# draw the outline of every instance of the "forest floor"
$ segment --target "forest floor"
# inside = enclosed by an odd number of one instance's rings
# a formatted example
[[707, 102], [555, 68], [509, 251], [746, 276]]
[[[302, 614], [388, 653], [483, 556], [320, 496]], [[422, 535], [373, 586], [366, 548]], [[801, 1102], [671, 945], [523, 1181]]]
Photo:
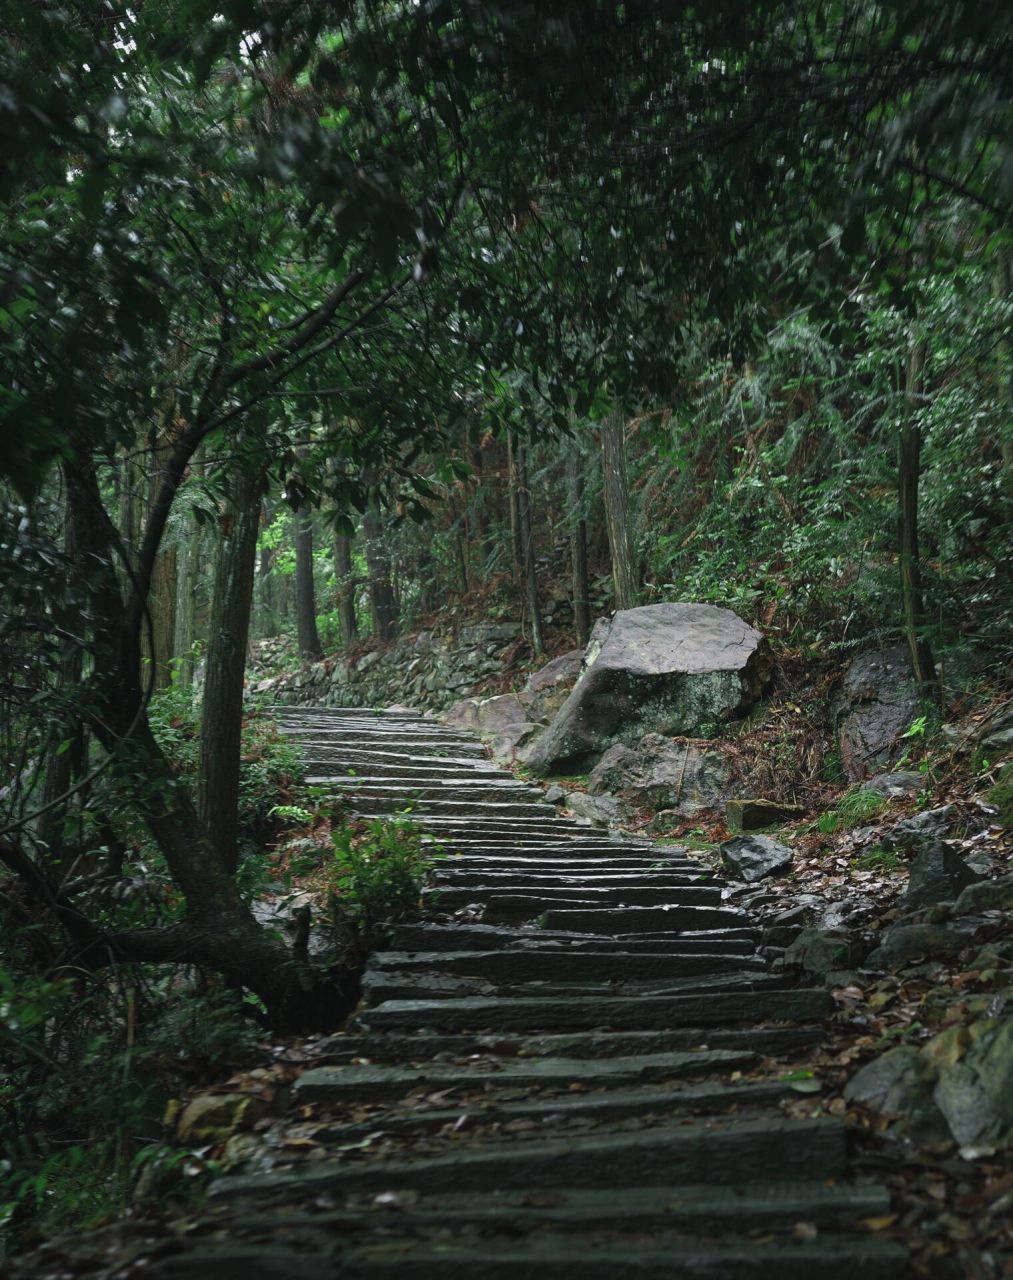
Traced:
[[[1013, 1158], [1007, 1149], [962, 1150], [951, 1138], [915, 1139], [900, 1123], [844, 1096], [845, 1084], [858, 1068], [896, 1045], [924, 1046], [949, 1028], [953, 1032], [1004, 1012], [1013, 983], [1009, 913], [995, 912], [969, 948], [945, 960], [920, 960], [893, 972], [837, 971], [828, 980], [834, 1007], [819, 1044], [764, 1060], [759, 1071], [793, 1079], [794, 1097], [782, 1105], [792, 1117], [832, 1116], [845, 1120], [851, 1137], [855, 1170], [890, 1187], [890, 1210], [865, 1221], [870, 1231], [909, 1246], [914, 1276], [990, 1280], [1013, 1275]], [[416, 1125], [420, 1113], [433, 1112], [432, 1142], [470, 1141], [464, 1117], [474, 1099], [458, 1090], [421, 1090], [395, 1103], [303, 1104], [293, 1101], [293, 1085], [304, 1072], [330, 1060], [327, 1035], [262, 1041], [240, 1070], [200, 1081], [166, 1111], [166, 1139], [177, 1149], [177, 1159], [143, 1177], [130, 1213], [95, 1232], [46, 1242], [44, 1255], [54, 1274], [74, 1275], [112, 1266], [133, 1277], [132, 1259], [157, 1257], [157, 1240], [216, 1230], [214, 1217], [198, 1211], [207, 1182], [255, 1159], [261, 1168], [282, 1169], [325, 1158], [328, 1132], [340, 1121], [344, 1140], [368, 1158], [407, 1146], [418, 1156], [430, 1140]], [[895, 799], [859, 828], [820, 829], [818, 814], [833, 812], [848, 788], [842, 783], [807, 783], [808, 820], [778, 832], [796, 851], [791, 875], [764, 880], [761, 888], [731, 885], [725, 893], [768, 918], [818, 903], [824, 915], [836, 906], [849, 925], [875, 935], [895, 923], [908, 876], [903, 854], [871, 860], [861, 854], [890, 826], [919, 810], [951, 804], [955, 816], [953, 845], [965, 854], [987, 852], [992, 878], [1013, 875], [1013, 844], [984, 800], [983, 782], [965, 757], [930, 747], [921, 752], [927, 781], [923, 794]], [[319, 893], [319, 879], [298, 869], [308, 841], [326, 845], [331, 831], [327, 819], [283, 833], [272, 856], [272, 873], [298, 891]], [[716, 874], [723, 874], [717, 846], [730, 834], [720, 814], [711, 812], [674, 824], [659, 843], [685, 844]], [[784, 691], [768, 717], [751, 730], [758, 736], [785, 733], [777, 724], [778, 707], [798, 697], [797, 689]], [[204, 1099], [214, 1122], [200, 1129], [179, 1124], [196, 1099]], [[633, 825], [643, 833], [653, 815], [645, 811]], [[796, 782], [784, 784], [783, 795], [800, 790]]]

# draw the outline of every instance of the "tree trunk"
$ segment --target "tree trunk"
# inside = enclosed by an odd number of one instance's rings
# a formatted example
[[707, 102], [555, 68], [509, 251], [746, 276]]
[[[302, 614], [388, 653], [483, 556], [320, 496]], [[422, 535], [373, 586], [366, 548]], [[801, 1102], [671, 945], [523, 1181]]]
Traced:
[[390, 564], [384, 547], [383, 532], [378, 503], [371, 497], [363, 516], [364, 549], [367, 566], [375, 635], [384, 643], [392, 640], [398, 635], [398, 607], [391, 580]]
[[259, 531], [263, 478], [238, 474], [226, 529], [219, 548], [216, 567], [202, 716], [200, 751], [200, 816], [228, 871], [234, 871], [237, 863], [237, 842], [243, 690], [254, 580], [257, 535]]
[[151, 622], [150, 645], [150, 657], [152, 664], [152, 688], [154, 693], [166, 689], [172, 682], [172, 661], [175, 656], [176, 617], [177, 605], [177, 550], [174, 545], [160, 551], [154, 562], [149, 601], [149, 611]]
[[631, 525], [625, 445], [625, 426], [622, 414], [613, 411], [606, 419], [601, 429], [601, 447], [606, 518], [612, 565], [616, 609], [628, 609], [636, 606], [638, 594], [638, 586]]
[[187, 689], [192, 686], [194, 665], [191, 653], [194, 644], [196, 625], [196, 596], [201, 538], [200, 529], [193, 517], [188, 517], [189, 534], [179, 547], [177, 566], [177, 601], [175, 615], [174, 653], [177, 660], [175, 671], [176, 683]]
[[898, 465], [899, 527], [899, 556], [904, 628], [911, 656], [913, 675], [924, 693], [931, 693], [936, 685], [936, 673], [932, 651], [925, 633], [926, 622], [921, 577], [918, 532], [918, 512], [921, 446], [921, 432], [918, 417], [924, 359], [924, 342], [912, 337], [908, 351], [905, 394], [906, 402], [900, 430]]
[[[91, 459], [80, 453], [64, 467], [76, 546], [91, 565], [91, 641], [93, 668], [89, 687], [91, 728], [111, 757], [111, 768], [124, 797], [132, 797], [187, 904], [183, 921], [170, 927], [107, 933], [66, 905], [56, 915], [74, 942], [73, 963], [95, 968], [119, 959], [205, 965], [220, 972], [231, 984], [251, 989], [264, 1001], [273, 1025], [283, 1031], [332, 1024], [354, 1005], [355, 991], [345, 993], [288, 952], [283, 944], [258, 924], [241, 897], [224, 860], [153, 736], [142, 703], [139, 629], [136, 609], [124, 594], [114, 566], [116, 534], [104, 508]], [[8, 842], [0, 841], [0, 859], [11, 865], [12, 851]], [[41, 877], [30, 870], [21, 878], [36, 891]], [[44, 887], [40, 897], [54, 899], [53, 892]]]
[[508, 503], [511, 538], [511, 558], [515, 581], [520, 582], [523, 572], [524, 557], [523, 552], [523, 541], [521, 529], [519, 491], [517, 468], [517, 443], [515, 435], [512, 431], [507, 433], [507, 473]]
[[353, 577], [352, 541], [349, 535], [335, 532], [334, 537], [333, 550], [337, 588], [337, 603], [342, 639], [345, 646], [349, 647], [357, 640], [358, 630], [355, 606], [355, 588]]
[[518, 518], [521, 541], [521, 550], [526, 596], [531, 625], [532, 647], [535, 657], [542, 657], [544, 653], [544, 644], [536, 577], [531, 500], [527, 474], [526, 448], [523, 442], [517, 441], [515, 445], [515, 461], [517, 481]]
[[[999, 349], [1001, 353], [999, 379], [1008, 422], [1013, 415], [1013, 336], [1006, 327]], [[1001, 302], [1008, 300], [1013, 292], [1013, 268], [1009, 257], [1004, 249], [1000, 248], [993, 284], [994, 296]], [[1003, 486], [1007, 497], [1013, 497], [1013, 433], [1000, 431], [1000, 449], [1002, 464]]]
[[294, 515], [297, 642], [301, 656], [306, 659], [319, 660], [323, 655], [316, 624], [316, 599], [313, 566], [313, 532], [311, 511], [299, 509]]
[[478, 557], [477, 577], [480, 582], [486, 577], [487, 540], [488, 534], [486, 523], [484, 506], [483, 465], [483, 451], [480, 443], [472, 442], [469, 445], [469, 457], [473, 471], [473, 479], [470, 487], [471, 499], [471, 544]]
[[566, 460], [566, 464], [570, 521], [570, 540], [572, 583], [572, 598], [575, 632], [578, 645], [586, 647], [590, 634], [590, 616], [588, 560], [587, 551], [587, 526], [583, 511], [584, 495], [584, 484], [582, 470], [583, 458], [571, 443]]

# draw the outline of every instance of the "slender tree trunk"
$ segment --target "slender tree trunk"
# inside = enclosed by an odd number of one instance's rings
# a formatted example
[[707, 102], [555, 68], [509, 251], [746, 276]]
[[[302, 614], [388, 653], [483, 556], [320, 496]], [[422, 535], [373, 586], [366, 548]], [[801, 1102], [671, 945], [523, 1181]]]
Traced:
[[[1013, 336], [1007, 327], [999, 348], [1002, 354], [999, 377], [1006, 407], [1007, 421], [1013, 416]], [[1013, 292], [1013, 267], [1007, 252], [1000, 248], [993, 284], [994, 296], [1001, 302], [1008, 300]], [[1013, 434], [1008, 430], [1001, 433], [1000, 446], [1003, 470], [1003, 484], [1007, 498], [1013, 496]]]
[[219, 548], [216, 567], [202, 716], [200, 754], [200, 816], [227, 869], [234, 872], [237, 862], [238, 809], [243, 692], [263, 485], [263, 477], [238, 474], [227, 529]]
[[584, 483], [582, 469], [583, 459], [572, 443], [567, 454], [566, 463], [568, 496], [570, 511], [570, 540], [572, 583], [572, 597], [575, 633], [579, 646], [587, 646], [590, 634], [590, 617], [588, 560], [587, 549], [587, 527], [583, 512], [584, 494]]
[[313, 566], [313, 532], [311, 511], [300, 509], [294, 513], [294, 533], [296, 568], [296, 617], [298, 646], [302, 658], [317, 660], [323, 655], [316, 624], [316, 599]]
[[636, 606], [638, 594], [638, 586], [632, 534], [625, 446], [625, 425], [621, 413], [613, 412], [606, 418], [601, 431], [601, 445], [605, 507], [613, 575], [616, 609], [626, 609]]
[[918, 532], [918, 514], [921, 446], [922, 442], [918, 416], [924, 361], [924, 342], [912, 337], [908, 352], [906, 374], [906, 403], [900, 431], [898, 465], [899, 525], [899, 555], [904, 628], [911, 656], [913, 675], [924, 693], [932, 692], [936, 685], [936, 672], [932, 651], [925, 633], [926, 620], [922, 588]]
[[[383, 643], [392, 640], [398, 635], [398, 607], [391, 580], [390, 564], [384, 547], [383, 532], [379, 509], [375, 499], [371, 497], [363, 516], [364, 551], [367, 564], [374, 628], [374, 633]], [[366, 483], [371, 485], [372, 481], [367, 477]]]
[[169, 546], [160, 551], [154, 562], [149, 600], [149, 611], [151, 619], [150, 654], [153, 667], [153, 691], [158, 692], [169, 687], [172, 681], [172, 661], [175, 656], [176, 618], [177, 608], [177, 547]]
[[448, 511], [452, 523], [453, 537], [453, 542], [456, 548], [460, 589], [465, 596], [470, 588], [468, 569], [467, 544], [467, 520], [466, 511], [458, 512], [457, 505], [451, 493], [448, 499]]
[[177, 601], [175, 614], [174, 654], [177, 658], [176, 682], [185, 689], [191, 687], [193, 680], [193, 661], [191, 654], [196, 632], [196, 592], [200, 551], [200, 530], [191, 516], [189, 535], [179, 548], [177, 564]]
[[523, 442], [515, 441], [515, 459], [517, 480], [518, 516], [521, 541], [521, 550], [526, 596], [531, 625], [533, 653], [537, 658], [544, 655], [544, 643], [536, 576], [531, 497], [528, 485], [526, 448]]
[[472, 442], [469, 446], [469, 457], [473, 470], [473, 481], [471, 487], [471, 535], [470, 542], [476, 553], [478, 562], [476, 573], [479, 581], [485, 580], [488, 530], [486, 524], [484, 505], [483, 466], [483, 451], [480, 443]]
[[353, 579], [352, 539], [346, 534], [335, 532], [334, 537], [333, 550], [337, 588], [337, 603], [342, 639], [347, 648], [357, 640], [358, 630], [355, 606], [355, 587]]
[[519, 488], [517, 469], [517, 453], [518, 445], [515, 435], [512, 431], [507, 433], [507, 470], [508, 504], [511, 538], [511, 557], [515, 581], [520, 582], [523, 572], [524, 559], [520, 512]]

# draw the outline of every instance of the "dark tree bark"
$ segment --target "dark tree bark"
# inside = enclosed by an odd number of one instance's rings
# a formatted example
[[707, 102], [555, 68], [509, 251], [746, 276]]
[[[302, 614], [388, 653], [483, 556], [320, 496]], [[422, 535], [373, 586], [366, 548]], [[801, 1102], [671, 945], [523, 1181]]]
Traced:
[[313, 566], [313, 532], [311, 512], [307, 509], [295, 511], [294, 522], [297, 640], [300, 653], [303, 658], [317, 660], [323, 655], [316, 624], [316, 599]]
[[523, 442], [515, 441], [515, 460], [517, 480], [518, 514], [525, 592], [532, 632], [532, 647], [535, 657], [541, 657], [544, 653], [544, 642], [536, 575], [531, 496], [528, 484], [526, 448]]
[[202, 714], [200, 753], [200, 816], [227, 869], [234, 872], [237, 862], [237, 833], [243, 692], [253, 591], [257, 541], [264, 484], [261, 476], [238, 475], [217, 557]]
[[638, 595], [638, 585], [631, 524], [625, 444], [625, 423], [621, 413], [613, 412], [606, 418], [601, 431], [601, 446], [606, 519], [611, 556], [616, 608], [625, 610], [636, 606]]
[[588, 560], [587, 549], [587, 527], [583, 512], [584, 495], [583, 457], [572, 445], [567, 454], [566, 464], [570, 522], [570, 539], [573, 613], [576, 638], [579, 645], [586, 646], [590, 635], [590, 617]]
[[905, 389], [906, 403], [900, 429], [898, 457], [899, 537], [899, 557], [904, 628], [911, 656], [913, 675], [925, 694], [934, 692], [938, 683], [932, 650], [926, 635], [926, 618], [922, 588], [918, 520], [920, 467], [922, 440], [917, 414], [921, 394], [924, 359], [924, 343], [912, 337], [908, 352]]
[[522, 581], [524, 560], [520, 513], [519, 489], [517, 467], [517, 442], [514, 432], [507, 432], [507, 482], [508, 504], [511, 539], [511, 559], [515, 581]]
[[175, 656], [177, 593], [177, 550], [174, 545], [160, 551], [154, 562], [151, 580], [151, 590], [149, 600], [149, 611], [151, 622], [150, 645], [153, 673], [152, 686], [154, 693], [168, 688], [172, 681], [172, 661]]
[[[207, 965], [232, 983], [253, 990], [264, 1002], [277, 1028], [319, 1027], [346, 1014], [355, 993], [344, 993], [294, 957], [281, 942], [258, 924], [240, 896], [227, 862], [212, 840], [150, 730], [142, 695], [140, 649], [140, 611], [135, 602], [125, 597], [115, 567], [116, 533], [104, 508], [91, 459], [81, 453], [64, 467], [73, 532], [82, 562], [89, 564], [92, 611], [91, 648], [93, 667], [89, 685], [90, 725], [97, 739], [110, 754], [114, 776], [127, 796], [143, 789], [136, 805], [186, 902], [184, 920], [171, 927], [110, 933], [90, 922], [60, 894], [54, 904], [46, 899], [52, 888], [38, 867], [21, 868], [18, 873], [38, 899], [50, 906], [75, 946], [73, 962], [96, 968], [118, 959]], [[8, 841], [0, 849], [0, 859], [17, 871], [18, 851]]]
[[334, 563], [337, 582], [337, 603], [342, 639], [346, 647], [351, 646], [359, 636], [355, 606], [355, 584], [353, 577], [352, 538], [346, 534], [335, 532], [333, 546]]
[[[367, 564], [370, 596], [373, 616], [374, 632], [383, 643], [392, 640], [398, 635], [398, 606], [391, 579], [390, 563], [384, 546], [383, 531], [379, 508], [375, 498], [371, 496], [363, 516], [364, 551]], [[369, 486], [373, 481], [367, 476], [366, 482]]]

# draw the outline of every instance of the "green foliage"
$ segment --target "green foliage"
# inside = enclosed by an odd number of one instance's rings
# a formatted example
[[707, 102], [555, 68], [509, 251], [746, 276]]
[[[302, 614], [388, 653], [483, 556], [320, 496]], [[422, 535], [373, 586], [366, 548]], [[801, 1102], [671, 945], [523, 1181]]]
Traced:
[[441, 846], [427, 837], [416, 825], [406, 821], [375, 820], [367, 825], [364, 838], [345, 828], [333, 834], [334, 861], [332, 873], [338, 896], [337, 905], [342, 917], [367, 946], [371, 945], [388, 925], [417, 917], [420, 908], [422, 889], [427, 872], [443, 854]]
[[886, 850], [880, 847], [876, 847], [854, 859], [852, 865], [858, 869], [865, 870], [892, 872], [898, 870], [902, 864], [898, 853], [893, 850]]
[[889, 799], [875, 792], [859, 788], [845, 794], [834, 808], [820, 815], [817, 821], [817, 829], [824, 834], [832, 834], [841, 830], [848, 830], [872, 821], [884, 813], [889, 807]]
[[[254, 710], [243, 717], [238, 814], [241, 834], [249, 841], [262, 837], [280, 797], [291, 789], [301, 770], [300, 756], [279, 733], [271, 720]], [[153, 732], [179, 776], [192, 790], [195, 800], [199, 759], [200, 711], [190, 690], [177, 686], [171, 686], [151, 699], [149, 714]]]
[[1013, 828], [1013, 765], [1007, 765], [1000, 773], [997, 781], [986, 794], [987, 803], [994, 807], [997, 811], [997, 822], [1006, 829]]
[[90, 978], [47, 978], [18, 963], [0, 962], [0, 1151], [0, 1229], [57, 1231], [82, 1226], [124, 1208], [138, 1169], [162, 1153], [160, 1119], [167, 1099], [183, 1089], [187, 1080], [250, 1060], [258, 1032], [234, 994], [213, 989], [202, 994], [154, 969], [127, 968]]

